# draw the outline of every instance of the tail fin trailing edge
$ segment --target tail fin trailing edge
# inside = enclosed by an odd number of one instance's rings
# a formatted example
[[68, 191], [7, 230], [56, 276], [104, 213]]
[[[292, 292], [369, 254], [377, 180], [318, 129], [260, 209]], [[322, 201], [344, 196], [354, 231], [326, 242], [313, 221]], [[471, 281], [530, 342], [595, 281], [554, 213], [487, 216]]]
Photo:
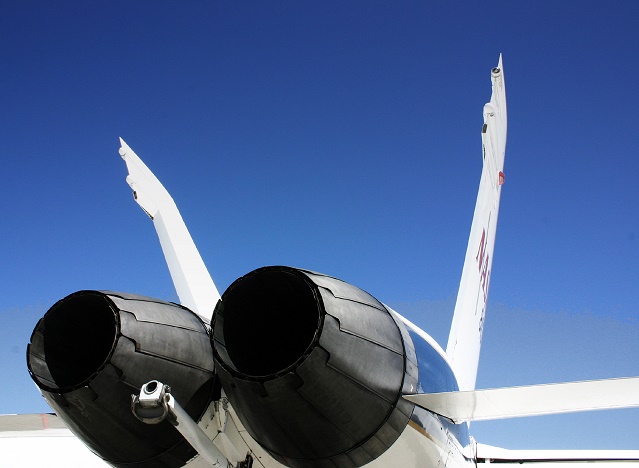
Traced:
[[501, 189], [504, 179], [503, 169], [507, 130], [507, 119], [505, 87], [502, 59], [500, 54], [498, 66], [491, 70], [492, 92], [490, 101], [483, 108], [484, 123], [482, 131], [483, 166], [475, 209], [450, 333], [446, 351], [449, 357], [461, 390], [473, 390], [475, 386], [492, 264]]

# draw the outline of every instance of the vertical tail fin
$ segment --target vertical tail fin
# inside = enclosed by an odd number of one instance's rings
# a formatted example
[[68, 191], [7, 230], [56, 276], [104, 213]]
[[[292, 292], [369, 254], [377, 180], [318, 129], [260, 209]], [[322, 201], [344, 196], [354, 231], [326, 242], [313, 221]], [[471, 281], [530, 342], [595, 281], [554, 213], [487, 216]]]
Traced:
[[446, 351], [450, 359], [461, 390], [473, 390], [475, 386], [491, 271], [501, 189], [504, 179], [503, 169], [507, 130], [507, 119], [505, 87], [501, 54], [498, 66], [492, 69], [492, 95], [490, 101], [483, 107], [484, 123], [482, 130], [483, 166], [478, 194], [450, 334]]
[[206, 320], [210, 320], [215, 306], [220, 297], [219, 293], [200, 255], [172, 198], [156, 177], [126, 143], [120, 138], [121, 146], [119, 153], [125, 161], [129, 172], [126, 180], [133, 191], [135, 200], [153, 221], [177, 293], [180, 299], [181, 304], [195, 312]]

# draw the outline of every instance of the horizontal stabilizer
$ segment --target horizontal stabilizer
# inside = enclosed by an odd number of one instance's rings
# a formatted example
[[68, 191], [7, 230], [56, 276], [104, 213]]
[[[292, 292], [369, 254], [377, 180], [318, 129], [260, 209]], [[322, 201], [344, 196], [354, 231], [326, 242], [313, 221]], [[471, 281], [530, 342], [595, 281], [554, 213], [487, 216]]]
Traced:
[[5, 415], [0, 415], [0, 437], [8, 432], [15, 432], [36, 431], [58, 429], [66, 429], [66, 425], [57, 415], [50, 413], [42, 414], [27, 414]]
[[0, 415], [0, 466], [8, 468], [13, 467], [36, 467], [59, 468], [79, 467], [86, 468], [103, 468], [109, 466], [106, 462], [93, 453], [71, 432], [60, 418], [54, 414], [22, 414], [18, 415]]
[[466, 421], [503, 419], [530, 416], [632, 407], [639, 407], [639, 377], [600, 380], [480, 390], [426, 394], [405, 395], [404, 398], [430, 411], [446, 417], [456, 423]]
[[526, 463], [549, 463], [553, 464], [570, 463], [570, 468], [585, 466], [592, 468], [594, 462], [598, 462], [597, 467], [602, 467], [601, 462], [610, 462], [613, 467], [620, 468], [625, 465], [620, 463], [625, 461], [630, 462], [639, 462], [639, 450], [510, 450], [477, 443], [477, 463], [494, 463], [518, 465]]

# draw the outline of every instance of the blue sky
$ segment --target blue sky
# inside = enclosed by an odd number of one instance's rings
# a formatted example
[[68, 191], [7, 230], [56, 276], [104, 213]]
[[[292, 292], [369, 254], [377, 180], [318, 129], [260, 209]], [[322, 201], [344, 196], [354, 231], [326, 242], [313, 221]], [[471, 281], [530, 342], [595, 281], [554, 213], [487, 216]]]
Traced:
[[[3, 165], [1, 242], [0, 413], [49, 411], [26, 373], [25, 348], [35, 323], [55, 301], [79, 289], [112, 289], [177, 301], [152, 224], [135, 203], [125, 182], [126, 169], [117, 152], [119, 135], [143, 158], [172, 194], [221, 292], [237, 277], [264, 264], [287, 264], [325, 272], [357, 285], [399, 310], [445, 345], [481, 171], [482, 106], [490, 98], [490, 70], [503, 52], [509, 117], [504, 186], [478, 384], [481, 388], [639, 375], [639, 135], [639, 53], [639, 2], [550, 2], [378, 2], [21, 2], [3, 5], [0, 16], [0, 121]], [[513, 448], [639, 448], [639, 409], [472, 424], [471, 431], [478, 441]]]

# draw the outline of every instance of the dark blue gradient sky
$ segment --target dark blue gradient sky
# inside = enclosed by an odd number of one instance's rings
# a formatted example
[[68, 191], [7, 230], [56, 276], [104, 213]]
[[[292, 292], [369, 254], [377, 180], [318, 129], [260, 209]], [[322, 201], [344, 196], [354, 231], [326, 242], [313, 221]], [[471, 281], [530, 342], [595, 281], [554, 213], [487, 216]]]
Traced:
[[[245, 272], [267, 264], [288, 264], [324, 272], [357, 285], [404, 313], [445, 346], [480, 175], [482, 108], [490, 96], [490, 70], [503, 52], [509, 119], [504, 186], [478, 386], [487, 387], [639, 375], [639, 92], [639, 3], [633, 1], [446, 2], [185, 2], [149, 1], [69, 2], [22, 1], [0, 6], [0, 118], [1, 144], [0, 347], [0, 413], [49, 411], [25, 371], [25, 348], [37, 320], [58, 299], [79, 289], [112, 289], [177, 301], [152, 225], [132, 199], [117, 150], [119, 135], [140, 155], [173, 195], [220, 291]], [[514, 422], [472, 424], [471, 431], [480, 442], [512, 448], [639, 448], [639, 411], [625, 410], [586, 415], [526, 419]]]

